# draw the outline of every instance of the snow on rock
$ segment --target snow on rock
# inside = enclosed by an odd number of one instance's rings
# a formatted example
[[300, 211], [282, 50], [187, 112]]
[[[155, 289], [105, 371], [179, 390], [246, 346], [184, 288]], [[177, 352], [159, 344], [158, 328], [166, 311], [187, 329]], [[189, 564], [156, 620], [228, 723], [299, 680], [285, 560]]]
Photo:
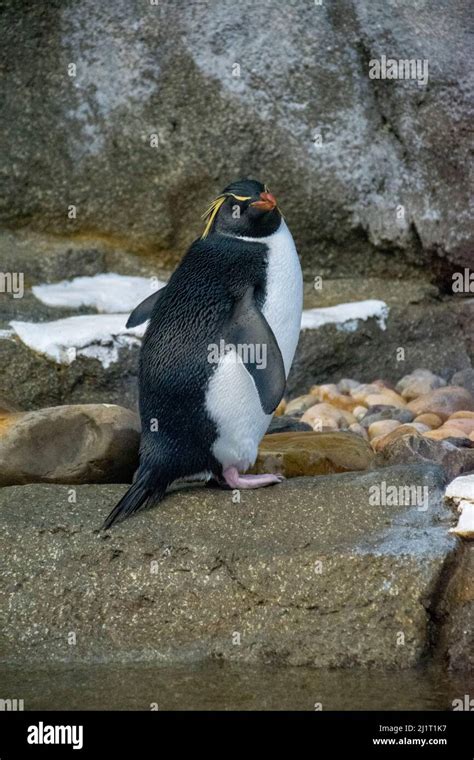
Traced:
[[458, 508], [460, 515], [457, 525], [448, 531], [465, 539], [474, 539], [474, 503], [470, 501], [462, 500], [459, 505]]
[[465, 539], [474, 539], [474, 474], [456, 477], [447, 487], [445, 493], [445, 499], [455, 503], [460, 516], [457, 525], [449, 531]]
[[447, 487], [445, 493], [445, 498], [453, 501], [457, 504], [463, 500], [474, 501], [474, 474], [456, 477]]
[[39, 323], [12, 321], [10, 325], [18, 337], [31, 349], [61, 364], [69, 364], [80, 356], [98, 359], [105, 369], [119, 359], [119, 348], [140, 344], [139, 338], [145, 333], [146, 325], [126, 329], [126, 314], [100, 314], [92, 315], [76, 316], [55, 321]]
[[389, 309], [386, 303], [380, 300], [366, 300], [364, 301], [344, 303], [332, 307], [308, 309], [303, 311], [301, 323], [301, 329], [316, 329], [327, 324], [335, 324], [337, 328], [349, 332], [356, 331], [359, 321], [364, 321], [370, 318], [375, 318], [381, 330], [386, 330], [386, 321]]
[[125, 276], [114, 273], [106, 273], [93, 276], [77, 277], [71, 280], [66, 280], [51, 284], [33, 286], [32, 291], [36, 298], [48, 306], [73, 309], [85, 306], [95, 308], [102, 313], [113, 314], [132, 311], [136, 306], [153, 292], [165, 286], [166, 282], [162, 281], [155, 277], [151, 278], [132, 276]]

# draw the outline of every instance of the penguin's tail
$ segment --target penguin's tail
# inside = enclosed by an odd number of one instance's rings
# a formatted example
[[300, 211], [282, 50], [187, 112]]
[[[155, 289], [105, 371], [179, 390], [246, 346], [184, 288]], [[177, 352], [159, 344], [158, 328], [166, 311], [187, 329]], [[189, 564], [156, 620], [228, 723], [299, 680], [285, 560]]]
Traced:
[[152, 506], [162, 500], [170, 481], [153, 477], [150, 469], [142, 469], [140, 468], [134, 481], [129, 489], [120, 500], [107, 517], [102, 527], [102, 530], [107, 530], [115, 524], [121, 522], [131, 516], [140, 511]]

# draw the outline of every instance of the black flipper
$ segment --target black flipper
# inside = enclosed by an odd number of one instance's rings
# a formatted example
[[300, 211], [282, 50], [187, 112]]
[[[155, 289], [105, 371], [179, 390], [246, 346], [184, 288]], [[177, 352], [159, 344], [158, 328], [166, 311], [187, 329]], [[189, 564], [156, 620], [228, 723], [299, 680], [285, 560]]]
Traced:
[[239, 354], [245, 366], [255, 383], [263, 410], [267, 414], [273, 413], [283, 396], [286, 384], [286, 377], [284, 364], [280, 349], [270, 326], [256, 304], [254, 298], [253, 288], [249, 288], [242, 299], [237, 302], [230, 318], [224, 328], [224, 333], [223, 337], [226, 345], [232, 344], [240, 347]]
[[139, 304], [131, 313], [126, 324], [127, 328], [135, 327], [141, 324], [150, 318], [155, 305], [159, 300], [163, 294], [167, 286], [165, 286], [154, 292]]

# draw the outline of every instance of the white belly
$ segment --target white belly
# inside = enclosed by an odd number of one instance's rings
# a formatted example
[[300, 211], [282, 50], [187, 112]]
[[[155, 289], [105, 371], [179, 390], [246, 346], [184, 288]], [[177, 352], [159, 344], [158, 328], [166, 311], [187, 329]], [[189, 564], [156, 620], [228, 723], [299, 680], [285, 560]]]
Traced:
[[[218, 427], [219, 434], [213, 448], [214, 456], [224, 467], [235, 466], [243, 472], [255, 462], [259, 443], [270, 423], [272, 416], [263, 412], [255, 383], [235, 353], [229, 353], [221, 359], [210, 381], [206, 397], [207, 411]], [[274, 333], [282, 354], [286, 376], [290, 370], [300, 333], [303, 291], [301, 268], [293, 239], [283, 219], [277, 232], [266, 238], [242, 238], [265, 243], [269, 249], [268, 260], [266, 298], [262, 311]]]

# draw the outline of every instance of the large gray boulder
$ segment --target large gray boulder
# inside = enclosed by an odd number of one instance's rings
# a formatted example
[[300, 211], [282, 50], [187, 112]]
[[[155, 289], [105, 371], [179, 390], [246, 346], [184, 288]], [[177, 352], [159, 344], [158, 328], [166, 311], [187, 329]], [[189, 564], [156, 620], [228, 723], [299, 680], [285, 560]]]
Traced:
[[[429, 265], [431, 276], [441, 275], [449, 282], [453, 265], [469, 264], [468, 162], [470, 107], [468, 79], [470, 4], [465, 0], [402, 3], [362, 0], [356, 3], [262, 2], [177, 3], [173, 1], [116, 0], [112, 6], [91, 0], [53, 0], [46, 4], [9, 0], [2, 2], [1, 98], [5, 106], [1, 125], [0, 180], [2, 187], [0, 222], [6, 225], [96, 238], [136, 250], [158, 252], [161, 262], [174, 262], [200, 228], [199, 215], [211, 199], [229, 180], [248, 174], [262, 178], [278, 196], [302, 252], [305, 267], [312, 274], [407, 274]], [[382, 57], [428, 60], [429, 76], [426, 86], [411, 80], [369, 79], [370, 61]], [[76, 219], [67, 217], [70, 204], [77, 208]]]
[[[241, 662], [284, 664], [288, 665], [410, 667], [429, 654], [439, 626], [438, 609], [459, 550], [459, 541], [447, 533], [453, 516], [442, 502], [443, 470], [434, 466], [419, 465], [388, 468], [378, 472], [340, 474], [316, 478], [297, 478], [276, 487], [241, 493], [240, 503], [232, 492], [199, 487], [187, 488], [170, 494], [160, 506], [102, 534], [98, 530], [104, 518], [125, 490], [124, 486], [59, 486], [41, 485], [7, 488], [0, 490], [0, 555], [4, 560], [0, 613], [0, 662], [89, 661], [117, 661], [146, 660], [158, 663], [187, 662], [211, 657]], [[406, 487], [426, 489], [426, 500], [407, 499]]]

